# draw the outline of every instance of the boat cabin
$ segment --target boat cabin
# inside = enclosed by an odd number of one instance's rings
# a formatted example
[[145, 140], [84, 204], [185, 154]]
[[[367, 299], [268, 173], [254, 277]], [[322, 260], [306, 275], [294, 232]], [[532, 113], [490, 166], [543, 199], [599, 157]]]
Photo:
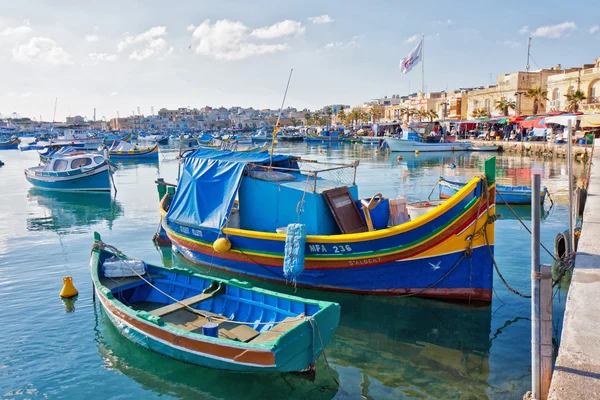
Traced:
[[100, 165], [104, 163], [105, 159], [102, 155], [80, 152], [78, 153], [71, 153], [58, 157], [53, 158], [45, 165], [44, 171], [49, 172], [68, 172], [78, 170], [85, 167], [92, 168]]

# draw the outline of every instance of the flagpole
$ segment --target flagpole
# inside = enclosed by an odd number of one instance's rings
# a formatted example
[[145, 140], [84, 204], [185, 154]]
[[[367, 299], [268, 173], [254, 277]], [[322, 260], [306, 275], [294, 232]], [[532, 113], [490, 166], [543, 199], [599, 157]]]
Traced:
[[425, 36], [423, 33], [422, 38], [422, 45], [421, 54], [422, 72], [422, 92], [423, 96], [425, 95], [425, 91], [424, 86], [425, 88], [424, 81], [424, 40]]

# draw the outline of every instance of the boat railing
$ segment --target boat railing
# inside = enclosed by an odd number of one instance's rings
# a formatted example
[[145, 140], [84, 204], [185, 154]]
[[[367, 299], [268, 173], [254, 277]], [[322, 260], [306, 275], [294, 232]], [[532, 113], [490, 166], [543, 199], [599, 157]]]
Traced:
[[316, 193], [319, 179], [324, 179], [346, 185], [355, 185], [356, 181], [356, 171], [359, 164], [359, 159], [349, 164], [340, 163], [322, 162], [316, 160], [296, 159], [300, 168], [292, 168], [269, 166], [254, 164], [248, 164], [248, 166], [254, 168], [262, 170], [274, 170], [284, 172], [293, 172], [307, 175], [310, 185], [306, 184]]

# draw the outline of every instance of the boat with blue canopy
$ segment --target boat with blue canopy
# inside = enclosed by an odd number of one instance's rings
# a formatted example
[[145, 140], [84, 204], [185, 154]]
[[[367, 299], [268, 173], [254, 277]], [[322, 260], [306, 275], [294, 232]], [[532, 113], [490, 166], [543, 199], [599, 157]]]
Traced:
[[54, 154], [45, 164], [25, 169], [25, 175], [27, 180], [34, 186], [45, 189], [65, 191], [111, 191], [111, 176], [113, 167], [103, 155], [98, 153], [76, 152], [68, 152], [63, 154]]
[[355, 181], [358, 163], [348, 164], [319, 163], [287, 155], [197, 150], [181, 160], [180, 178], [176, 187], [159, 186], [162, 237], [170, 240], [174, 249], [190, 261], [242, 275], [283, 284], [293, 281], [299, 286], [322, 290], [378, 295], [414, 295], [440, 298], [491, 301], [493, 269], [495, 190], [495, 157], [486, 162], [485, 174], [475, 177], [453, 197], [432, 211], [410, 221], [402, 220], [393, 200], [376, 196], [361, 200]]
[[[532, 188], [527, 186], [516, 186], [496, 185], [496, 203], [499, 204], [522, 205], [531, 205], [532, 192]], [[442, 177], [441, 176], [438, 183], [439, 189], [439, 195], [440, 199], [446, 199], [450, 198], [460, 191], [466, 184], [466, 182], [449, 181]], [[543, 187], [542, 191], [539, 194], [540, 203], [543, 204], [547, 195], [549, 194], [547, 187]]]
[[127, 258], [118, 250], [102, 242], [99, 234], [95, 233], [90, 264], [94, 291], [107, 316], [121, 334], [142, 347], [177, 360], [209, 368], [246, 372], [292, 372], [310, 370], [337, 329], [341, 310], [337, 303], [311, 300], [258, 288], [247, 282], [234, 279], [223, 279], [197, 273], [189, 269], [179, 267], [169, 268], [147, 264], [142, 261]]

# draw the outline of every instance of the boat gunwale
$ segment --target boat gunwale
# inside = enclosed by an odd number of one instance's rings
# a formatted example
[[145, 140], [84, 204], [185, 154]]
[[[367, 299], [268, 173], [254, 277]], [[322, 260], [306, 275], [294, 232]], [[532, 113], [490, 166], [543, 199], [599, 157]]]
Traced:
[[[396, 226], [374, 231], [348, 234], [328, 235], [307, 235], [306, 239], [307, 243], [343, 243], [362, 242], [390, 237], [405, 233], [422, 226], [432, 221], [447, 212], [461, 201], [470, 193], [475, 190], [478, 184], [482, 181], [482, 177], [476, 176], [456, 193], [441, 205], [415, 219]], [[256, 239], [280, 241], [286, 241], [286, 233], [276, 233], [256, 231], [234, 228], [228, 228], [226, 227], [222, 229], [222, 234]], [[163, 220], [166, 218], [167, 212], [164, 208], [165, 202], [169, 195], [167, 193], [160, 202], [159, 211]], [[488, 187], [488, 191], [496, 184], [492, 184]], [[190, 226], [195, 229], [199, 228]]]

